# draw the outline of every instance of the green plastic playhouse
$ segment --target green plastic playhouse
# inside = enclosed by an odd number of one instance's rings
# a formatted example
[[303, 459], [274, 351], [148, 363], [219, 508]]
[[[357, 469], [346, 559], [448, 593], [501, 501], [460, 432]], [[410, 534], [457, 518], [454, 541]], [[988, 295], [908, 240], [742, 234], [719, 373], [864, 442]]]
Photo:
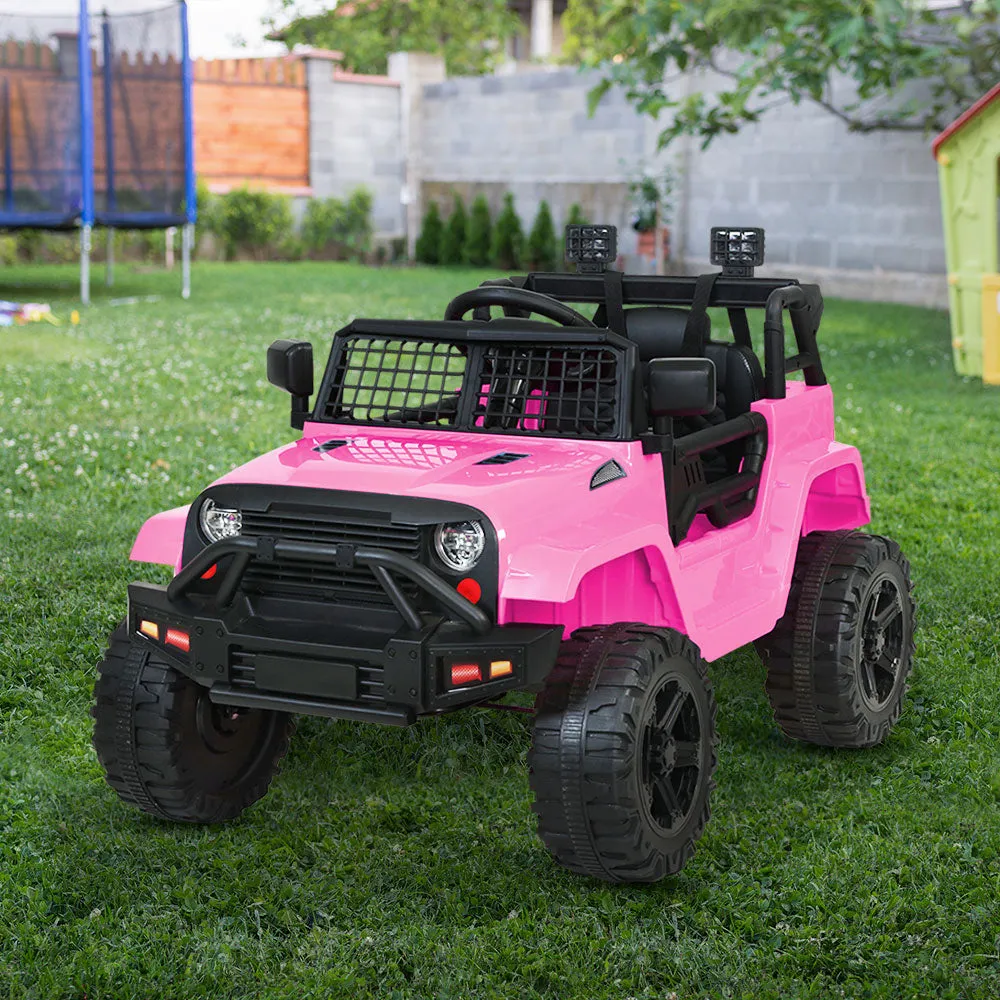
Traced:
[[1000, 384], [1000, 265], [998, 261], [998, 197], [1000, 193], [1000, 83], [935, 138], [933, 149], [939, 168], [944, 225], [955, 367], [960, 374], [981, 376], [986, 383]]

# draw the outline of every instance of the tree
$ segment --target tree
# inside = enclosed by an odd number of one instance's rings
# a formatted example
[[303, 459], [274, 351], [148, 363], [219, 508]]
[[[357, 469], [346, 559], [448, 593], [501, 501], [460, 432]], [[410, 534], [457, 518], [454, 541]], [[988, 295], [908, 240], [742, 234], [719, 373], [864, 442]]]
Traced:
[[490, 258], [493, 265], [501, 270], [513, 270], [520, 266], [523, 241], [522, 225], [515, 209], [513, 195], [509, 192], [504, 195], [503, 207], [494, 227]]
[[462, 264], [465, 259], [467, 228], [467, 216], [463, 200], [459, 194], [455, 192], [452, 211], [443, 232], [440, 257], [440, 263], [447, 265], [453, 265]]
[[440, 256], [443, 232], [443, 225], [436, 202], [431, 201], [426, 210], [423, 219], [420, 233], [416, 242], [415, 255], [418, 262], [432, 265], [440, 263]]
[[343, 68], [357, 73], [382, 74], [386, 73], [388, 54], [399, 51], [416, 51], [442, 54], [450, 75], [475, 75], [490, 72], [503, 55], [505, 41], [520, 31], [520, 22], [504, 0], [479, 0], [475, 4], [462, 0], [357, 0], [328, 4], [329, 9], [317, 14], [300, 15], [300, 0], [281, 0], [281, 11], [292, 19], [281, 28], [273, 17], [271, 37], [278, 38], [291, 47], [300, 43], [343, 52]]
[[[602, 70], [603, 80], [591, 93], [592, 109], [612, 86], [621, 85], [629, 102], [641, 112], [671, 121], [659, 136], [662, 147], [684, 134], [699, 137], [704, 148], [721, 134], [735, 133], [777, 104], [812, 102], [843, 121], [850, 130], [863, 133], [879, 130], [936, 131], [995, 84], [1000, 57], [1000, 0], [963, 0], [947, 11], [916, 0], [804, 0], [765, 4], [750, 0], [572, 0], [563, 21], [568, 34], [565, 57]], [[699, 90], [681, 97], [670, 81], [679, 73], [701, 69], [715, 71], [723, 81], [721, 90]], [[853, 87], [836, 86], [846, 77]]]
[[540, 204], [527, 241], [527, 256], [528, 266], [534, 271], [556, 271], [557, 253], [557, 245], [555, 227], [547, 200], [542, 200]]
[[467, 263], [473, 266], [483, 267], [489, 264], [492, 244], [492, 225], [489, 205], [484, 195], [480, 194], [474, 200], [472, 205], [467, 234], [465, 253], [465, 259]]

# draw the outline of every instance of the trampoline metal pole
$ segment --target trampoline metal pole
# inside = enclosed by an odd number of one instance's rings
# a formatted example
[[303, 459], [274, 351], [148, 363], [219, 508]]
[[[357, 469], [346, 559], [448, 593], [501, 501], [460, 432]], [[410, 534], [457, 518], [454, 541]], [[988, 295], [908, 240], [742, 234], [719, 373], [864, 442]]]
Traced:
[[191, 292], [191, 259], [194, 231], [194, 224], [188, 223], [182, 227], [182, 299], [189, 299]]
[[182, 95], [184, 128], [185, 222], [182, 231], [182, 298], [189, 299], [191, 292], [191, 258], [194, 241], [194, 228], [197, 218], [195, 165], [194, 160], [193, 91], [193, 71], [190, 46], [188, 16], [186, 0], [181, 0], [180, 7], [182, 51]]
[[106, 254], [106, 287], [111, 288], [114, 283], [114, 244], [115, 230], [109, 226], [106, 231], [107, 235]]
[[95, 218], [94, 191], [94, 144], [92, 74], [90, 40], [90, 20], [87, 0], [80, 0], [78, 36], [78, 73], [81, 149], [81, 187], [82, 191], [81, 232], [81, 300], [85, 306], [90, 303], [90, 259], [92, 244], [92, 231]]
[[82, 305], [90, 305], [90, 281], [92, 238], [92, 225], [84, 224], [81, 229], [80, 246], [80, 280], [81, 288], [80, 292]]

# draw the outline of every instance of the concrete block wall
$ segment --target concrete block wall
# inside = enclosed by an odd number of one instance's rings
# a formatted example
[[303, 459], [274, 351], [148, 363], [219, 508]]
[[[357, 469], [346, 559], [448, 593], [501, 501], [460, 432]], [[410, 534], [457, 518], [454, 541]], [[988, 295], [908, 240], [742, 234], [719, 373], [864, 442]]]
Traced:
[[686, 220], [685, 256], [690, 263], [707, 260], [706, 234], [712, 225], [764, 226], [767, 231], [767, 259], [772, 268], [786, 263], [803, 272], [846, 283], [853, 294], [866, 274], [873, 294], [936, 305], [946, 304], [945, 259], [937, 171], [927, 139], [919, 132], [851, 133], [843, 122], [813, 105], [788, 106], [765, 115], [759, 123], [716, 141], [706, 153], [687, 145], [683, 186]]
[[400, 87], [396, 81], [380, 77], [361, 77], [339, 71], [330, 59], [310, 57], [307, 61], [310, 128], [310, 181], [314, 197], [344, 197], [357, 187], [364, 185], [374, 193], [373, 223], [376, 233], [383, 238], [400, 236], [405, 231], [401, 195], [404, 173]]
[[572, 202], [580, 202], [594, 220], [616, 224], [626, 244], [635, 237], [631, 234], [626, 185], [629, 165], [637, 163], [646, 151], [648, 127], [616, 93], [608, 96], [592, 119], [587, 115], [587, 90], [597, 81], [570, 68], [504, 76], [452, 79], [424, 87], [419, 168], [423, 196], [444, 201], [452, 187], [468, 198], [483, 191], [496, 211], [505, 189], [512, 192], [526, 231], [543, 197], [549, 201], [557, 226], [562, 224]]
[[[672, 145], [671, 157], [680, 173], [673, 220], [674, 246], [682, 250], [673, 266], [693, 271], [707, 265], [709, 228], [714, 225], [763, 225], [767, 230], [768, 270], [821, 280], [829, 294], [947, 305], [943, 236], [935, 165], [924, 135], [908, 133], [853, 134], [833, 116], [814, 106], [788, 106], [765, 115], [762, 121], [701, 151], [695, 141]], [[543, 196], [551, 202], [558, 225], [572, 201], [581, 201], [593, 220], [617, 224], [623, 253], [635, 248], [625, 182], [641, 161], [654, 162], [658, 124], [635, 114], [620, 93], [609, 93], [592, 118], [587, 115], [587, 93], [596, 78], [567, 69], [499, 77], [451, 79], [424, 87], [418, 169], [423, 197], [444, 200], [450, 187], [469, 194], [484, 190], [495, 202], [504, 188], [512, 191], [526, 228]]]

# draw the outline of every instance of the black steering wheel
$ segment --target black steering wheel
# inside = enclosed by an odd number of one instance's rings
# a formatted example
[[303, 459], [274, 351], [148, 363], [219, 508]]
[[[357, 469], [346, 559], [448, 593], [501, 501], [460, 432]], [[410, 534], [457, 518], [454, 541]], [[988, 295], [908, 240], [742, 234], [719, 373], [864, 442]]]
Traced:
[[511, 286], [485, 285], [459, 295], [447, 305], [444, 320], [462, 320], [470, 310], [481, 307], [499, 306], [508, 309], [525, 310], [552, 320], [564, 326], [573, 327], [596, 328], [594, 323], [580, 313], [561, 302], [541, 293]]

